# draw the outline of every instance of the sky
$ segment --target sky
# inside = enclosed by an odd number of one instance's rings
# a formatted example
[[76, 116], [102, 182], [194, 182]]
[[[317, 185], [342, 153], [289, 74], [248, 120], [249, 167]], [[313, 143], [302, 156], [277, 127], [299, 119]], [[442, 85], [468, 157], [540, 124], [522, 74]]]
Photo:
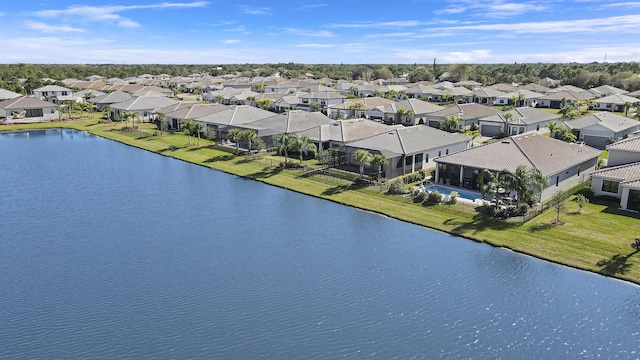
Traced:
[[517, 63], [617, 62], [640, 61], [640, 1], [548, 0], [526, 1], [494, 0], [406, 0], [397, 1], [351, 0], [244, 1], [240, 0], [183, 1], [121, 0], [81, 2], [64, 0], [46, 1], [9, 1], [0, 6], [0, 63], [77, 64], [201, 64], [276, 63], [341, 64], [377, 63], [428, 64], [436, 60], [440, 64], [469, 63]]

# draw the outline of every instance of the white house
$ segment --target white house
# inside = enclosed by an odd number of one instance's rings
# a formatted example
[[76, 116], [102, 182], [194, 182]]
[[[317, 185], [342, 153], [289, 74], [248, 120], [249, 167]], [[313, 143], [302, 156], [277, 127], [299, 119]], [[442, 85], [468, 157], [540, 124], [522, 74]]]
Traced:
[[33, 90], [34, 98], [45, 101], [50, 101], [54, 103], [58, 103], [62, 101], [69, 100], [73, 100], [72, 90], [67, 88], [55, 85], [48, 85]]

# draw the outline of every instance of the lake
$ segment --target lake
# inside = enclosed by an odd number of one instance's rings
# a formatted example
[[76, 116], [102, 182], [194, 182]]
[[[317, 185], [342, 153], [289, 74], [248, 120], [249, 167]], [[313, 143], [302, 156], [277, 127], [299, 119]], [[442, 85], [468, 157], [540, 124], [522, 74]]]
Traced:
[[631, 284], [549, 263], [507, 251], [180, 161], [73, 130], [47, 130], [0, 135], [0, 359], [104, 358], [109, 359], [134, 359], [375, 358], [464, 358], [515, 359], [640, 358], [640, 287]]

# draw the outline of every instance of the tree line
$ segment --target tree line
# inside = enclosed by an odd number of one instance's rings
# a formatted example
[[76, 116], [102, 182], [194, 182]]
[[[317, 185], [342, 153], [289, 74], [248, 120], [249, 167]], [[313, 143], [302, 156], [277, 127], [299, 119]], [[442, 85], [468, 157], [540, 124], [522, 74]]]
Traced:
[[174, 76], [184, 76], [195, 73], [206, 73], [213, 76], [231, 74], [249, 77], [279, 75], [285, 78], [301, 78], [310, 74], [314, 79], [330, 78], [335, 80], [342, 79], [351, 81], [358, 80], [367, 81], [405, 77], [411, 82], [426, 81], [433, 81], [439, 78], [451, 81], [472, 80], [487, 86], [499, 83], [531, 83], [547, 77], [583, 88], [610, 85], [632, 91], [640, 89], [640, 64], [636, 62], [614, 63], [525, 63], [503, 64], [438, 64], [435, 60], [433, 64], [310, 64], [292, 63], [248, 64], [186, 64], [182, 65], [168, 64], [139, 64], [135, 65], [103, 64], [0, 64], [0, 87], [23, 94], [43, 85], [42, 78], [50, 78], [58, 81], [69, 78], [83, 79], [88, 76], [99, 75], [108, 78], [125, 78], [148, 74], [154, 75], [167, 74]]

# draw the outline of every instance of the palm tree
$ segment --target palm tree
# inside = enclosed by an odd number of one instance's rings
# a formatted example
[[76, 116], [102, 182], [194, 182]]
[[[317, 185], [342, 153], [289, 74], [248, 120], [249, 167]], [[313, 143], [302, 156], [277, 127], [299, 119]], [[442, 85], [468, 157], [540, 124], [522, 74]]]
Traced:
[[166, 120], [166, 115], [163, 113], [157, 113], [155, 117], [156, 122], [161, 135], [162, 135], [163, 129], [166, 124], [165, 122]]
[[310, 104], [310, 108], [312, 112], [317, 112], [321, 110], [322, 109], [322, 105], [314, 102]]
[[307, 152], [311, 152], [315, 156], [317, 153], [317, 149], [314, 143], [309, 139], [308, 135], [300, 135], [293, 138], [295, 141], [292, 142], [292, 151], [299, 153], [300, 164], [303, 160], [303, 154]]
[[484, 200], [487, 194], [494, 191], [493, 189], [494, 181], [493, 183], [494, 178], [494, 174], [490, 171], [486, 169], [482, 169], [478, 174], [477, 179], [478, 188], [481, 195]]
[[405, 118], [407, 118], [412, 119], [415, 115], [414, 111], [409, 109], [398, 109], [396, 112], [396, 113], [399, 117], [401, 122], [404, 122]]
[[138, 112], [137, 111], [135, 112], [129, 112], [128, 115], [131, 118], [132, 122], [132, 127], [135, 128], [135, 122], [136, 120], [140, 120], [140, 116]]
[[474, 147], [474, 144], [475, 140], [481, 137], [481, 133], [478, 130], [474, 131], [469, 130], [465, 132], [465, 135], [471, 139], [471, 147]]
[[465, 119], [461, 116], [457, 115], [452, 115], [447, 117], [446, 117], [444, 122], [443, 125], [445, 130], [450, 132], [454, 130], [457, 130], [459, 122]]
[[624, 102], [624, 104], [623, 104], [625, 108], [625, 115], [623, 116], [627, 117], [628, 113], [628, 112], [630, 108], [633, 104], [633, 103], [626, 101], [628, 102]]
[[230, 141], [235, 143], [236, 149], [236, 154], [239, 154], [239, 143], [243, 138], [243, 130], [241, 129], [236, 128], [231, 130], [230, 130], [227, 136], [227, 137]]
[[360, 149], [356, 150], [353, 156], [353, 159], [356, 163], [357, 161], [360, 165], [360, 176], [363, 177], [364, 175], [364, 166], [370, 164], [373, 158], [373, 157], [370, 152]]
[[275, 136], [275, 139], [278, 144], [277, 152], [284, 155], [285, 160], [284, 162], [285, 168], [288, 161], [288, 152], [293, 148], [295, 143], [298, 140], [296, 139], [298, 135], [294, 133], [290, 134], [285, 133], [281, 134]]
[[504, 136], [508, 136], [509, 134], [508, 130], [509, 125], [513, 119], [513, 113], [506, 113], [502, 115], [503, 123], [503, 134]]
[[190, 119], [186, 119], [181, 122], [181, 126], [180, 126], [184, 134], [188, 135], [188, 145], [191, 145], [191, 135], [193, 131], [194, 125], [194, 121]]
[[273, 102], [271, 99], [267, 98], [263, 98], [257, 102], [257, 106], [262, 109], [265, 110], [271, 109]]
[[108, 120], [110, 123], [113, 119], [112, 118], [112, 109], [111, 107], [107, 105], [108, 106], [104, 106], [104, 108], [103, 108], [105, 112], [106, 120]]
[[388, 165], [389, 161], [384, 154], [377, 154], [375, 155], [374, 155], [371, 161], [371, 164], [373, 164], [377, 166], [377, 180], [380, 181], [382, 166]]
[[201, 133], [204, 129], [205, 128], [203, 123], [197, 121], [193, 121], [192, 130], [197, 134], [198, 140], [197, 145], [200, 146], [200, 143]]
[[353, 111], [354, 115], [353, 114], [354, 118], [357, 118], [362, 116], [362, 111], [365, 111], [366, 109], [364, 103], [358, 101], [349, 105], [349, 110]]
[[516, 190], [518, 182], [516, 175], [507, 169], [502, 169], [497, 175], [496, 179], [499, 187], [503, 189], [507, 192], [511, 190]]
[[250, 153], [252, 146], [252, 141], [257, 138], [257, 134], [253, 130], [247, 129], [248, 130], [244, 130], [241, 135], [242, 140], [244, 140], [248, 141], [248, 149]]
[[549, 129], [551, 138], [552, 136], [553, 138], [556, 131], [557, 131], [560, 125], [561, 124], [557, 121], [551, 121], [545, 126]]

